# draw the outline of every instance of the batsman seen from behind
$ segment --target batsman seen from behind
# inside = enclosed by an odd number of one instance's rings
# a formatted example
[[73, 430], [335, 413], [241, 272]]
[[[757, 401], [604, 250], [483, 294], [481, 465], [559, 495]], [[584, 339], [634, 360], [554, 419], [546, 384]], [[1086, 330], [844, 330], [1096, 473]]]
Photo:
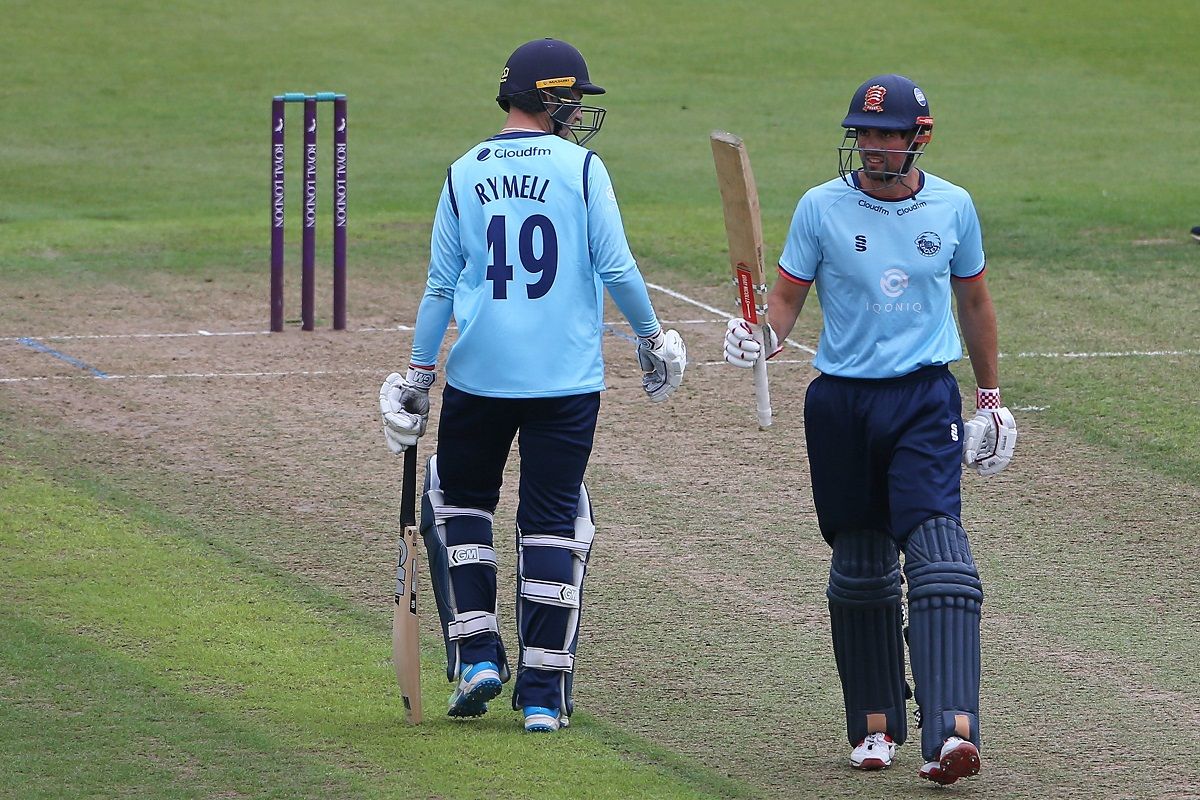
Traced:
[[[908, 646], [921, 721], [922, 777], [944, 785], [980, 771], [979, 691], [981, 583], [961, 520], [961, 465], [989, 477], [1010, 462], [1016, 441], [1015, 421], [999, 397], [996, 314], [987, 288], [980, 222], [966, 190], [916, 167], [934, 129], [928, 99], [915, 83], [899, 75], [878, 75], [856, 90], [844, 120], [838, 177], [808, 190], [797, 205], [779, 263], [779, 276], [768, 298], [769, 326], [764, 347], [735, 319], [728, 323], [725, 360], [744, 368], [773, 353], [792, 330], [814, 282], [824, 318], [814, 365], [820, 372], [807, 389], [804, 415], [813, 494], [820, 530], [832, 549], [828, 596], [834, 654], [844, 693], [851, 766], [867, 770], [887, 768], [907, 733], [900, 551], [908, 586]], [[963, 424], [959, 386], [946, 365], [963, 357], [951, 300], [954, 299], [977, 385], [975, 415]]]
[[582, 55], [570, 44], [550, 38], [527, 42], [514, 51], [501, 71], [497, 102], [508, 115], [501, 130], [470, 149], [449, 167], [435, 215], [427, 284], [418, 312], [408, 373], [391, 373], [380, 390], [385, 440], [393, 453], [413, 444], [425, 431], [441, 345], [452, 314], [459, 332], [447, 358], [436, 454], [427, 462], [420, 523], [446, 646], [448, 680], [457, 683], [447, 711], [452, 718], [481, 716], [511, 676], [497, 618], [493, 514], [498, 504], [504, 467], [515, 436], [521, 456], [517, 514], [517, 662], [513, 707], [523, 712], [526, 731], [553, 732], [567, 725], [572, 711], [572, 681], [585, 570], [594, 535], [592, 504], [583, 481], [593, 442], [604, 378], [601, 344], [605, 287], [637, 336], [636, 357], [643, 372], [643, 389], [652, 402], [664, 401], [680, 385], [686, 362], [685, 346], [677, 332], [662, 330], [625, 235], [610, 177], [600, 156], [582, 146], [600, 130], [605, 109], [581, 103], [584, 96], [605, 93], [591, 81]]

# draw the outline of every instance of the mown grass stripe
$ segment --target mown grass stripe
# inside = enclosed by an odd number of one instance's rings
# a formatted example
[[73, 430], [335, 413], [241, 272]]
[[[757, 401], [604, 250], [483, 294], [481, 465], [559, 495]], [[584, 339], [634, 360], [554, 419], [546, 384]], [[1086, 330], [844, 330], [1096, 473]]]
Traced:
[[4, 764], [5, 785], [0, 787], [0, 795], [32, 800], [71, 797], [205, 798], [219, 796], [269, 798], [363, 798], [363, 779], [347, 769], [293, 747], [277, 734], [254, 727], [252, 720], [238, 718], [211, 698], [182, 691], [170, 676], [156, 674], [137, 661], [89, 638], [46, 626], [11, 605], [0, 607], [0, 762]]
[[[319, 592], [300, 591], [215, 547], [97, 503], [80, 492], [0, 466], [0, 545], [6, 553], [5, 579], [21, 616], [38, 620], [54, 637], [76, 640], [110, 660], [126, 660], [170, 694], [255, 723], [257, 734], [272, 746], [334, 766], [361, 780], [366, 797], [380, 791], [393, 796], [501, 797], [551, 796], [582, 792], [582, 796], [692, 798], [745, 793], [734, 784], [714, 778], [711, 791], [704, 771], [604, 730], [589, 731], [586, 717], [569, 733], [555, 737], [525, 737], [503, 699], [490, 716], [466, 725], [438, 716], [439, 693], [426, 691], [431, 718], [418, 729], [404, 726], [395, 696], [386, 635], [354, 614], [345, 614], [339, 601], [322, 602]], [[434, 664], [427, 664], [425, 683], [445, 686]], [[69, 772], [67, 765], [52, 758], [57, 770]], [[138, 713], [115, 715], [136, 720]]]

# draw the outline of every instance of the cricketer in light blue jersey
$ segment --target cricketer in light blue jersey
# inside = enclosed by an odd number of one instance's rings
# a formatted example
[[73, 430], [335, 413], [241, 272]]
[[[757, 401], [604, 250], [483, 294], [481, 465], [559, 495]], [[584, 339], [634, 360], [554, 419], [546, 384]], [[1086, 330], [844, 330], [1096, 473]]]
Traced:
[[452, 310], [459, 332], [446, 364], [447, 383], [464, 391], [491, 397], [553, 397], [600, 390], [605, 387], [601, 343], [605, 286], [639, 337], [650, 337], [660, 329], [645, 286], [627, 243], [611, 179], [597, 154], [551, 133], [521, 132], [501, 133], [468, 151], [449, 168], [435, 217], [427, 288], [420, 307], [412, 357], [413, 364], [434, 365]]
[[782, 277], [800, 283], [815, 283], [825, 322], [813, 366], [825, 374], [851, 378], [894, 378], [925, 366], [950, 364], [963, 356], [953, 312], [950, 277], [969, 280], [983, 276], [984, 256], [978, 216], [967, 192], [951, 183], [921, 170], [915, 195], [899, 200], [877, 199], [858, 189], [858, 175], [850, 175], [851, 185], [838, 178], [808, 190], [797, 206], [779, 262]]
[[457, 683], [446, 712], [453, 717], [480, 717], [511, 675], [496, 611], [496, 555], [492, 525], [506, 463], [515, 439], [521, 454], [517, 512], [516, 623], [519, 649], [512, 703], [528, 733], [553, 733], [569, 725], [577, 639], [587, 561], [596, 531], [584, 476], [593, 443], [604, 380], [602, 343], [605, 288], [634, 330], [643, 389], [652, 402], [664, 401], [680, 385], [687, 358], [679, 333], [662, 330], [628, 244], [610, 177], [600, 157], [582, 146], [600, 129], [605, 110], [581, 103], [583, 96], [605, 93], [591, 81], [581, 53], [560, 39], [530, 40], [512, 53], [501, 74], [497, 102], [508, 115], [500, 133], [471, 148], [448, 169], [434, 220], [428, 278], [419, 308], [408, 373], [388, 375], [379, 394], [386, 443], [397, 454], [414, 445], [425, 430], [441, 346], [452, 316], [458, 329], [447, 360], [436, 454], [427, 462], [420, 522], [447, 654], [447, 679]]
[[[961, 520], [961, 465], [988, 476], [1007, 466], [1017, 437], [1014, 418], [999, 402], [996, 316], [987, 286], [979, 218], [966, 190], [914, 166], [932, 137], [933, 119], [924, 92], [903, 75], [880, 75], [859, 86], [844, 119], [838, 178], [807, 190], [796, 207], [779, 263], [779, 276], [769, 296], [765, 342], [737, 318], [728, 323], [724, 354], [729, 363], [746, 368], [775, 353], [793, 328], [812, 284], [817, 287], [823, 324], [813, 364], [821, 373], [809, 383], [804, 402], [805, 438], [818, 527], [832, 549], [827, 595], [835, 660], [843, 690], [851, 766], [865, 770], [887, 769], [907, 736], [906, 649], [921, 719], [921, 777], [945, 785], [980, 772], [979, 694], [982, 585]], [[964, 355], [953, 309], [956, 305], [977, 385], [975, 417], [964, 423], [958, 383], [947, 366]], [[907, 578], [908, 628], [904, 628], [902, 573]]]

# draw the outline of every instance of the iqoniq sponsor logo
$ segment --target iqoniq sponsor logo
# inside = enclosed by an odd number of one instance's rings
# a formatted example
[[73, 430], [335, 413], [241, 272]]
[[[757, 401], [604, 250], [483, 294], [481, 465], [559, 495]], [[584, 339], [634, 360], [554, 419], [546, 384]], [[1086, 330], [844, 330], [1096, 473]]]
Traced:
[[884, 272], [880, 280], [880, 286], [885, 295], [892, 298], [899, 297], [907, 287], [909, 282], [909, 276], [903, 270], [896, 268], [890, 268]]
[[[889, 298], [899, 298], [909, 286], [909, 275], [899, 268], [889, 268], [883, 272], [879, 282], [880, 289]], [[876, 314], [906, 312], [921, 313], [923, 309], [921, 302], [904, 302], [896, 301], [880, 303], [867, 300], [867, 308]]]

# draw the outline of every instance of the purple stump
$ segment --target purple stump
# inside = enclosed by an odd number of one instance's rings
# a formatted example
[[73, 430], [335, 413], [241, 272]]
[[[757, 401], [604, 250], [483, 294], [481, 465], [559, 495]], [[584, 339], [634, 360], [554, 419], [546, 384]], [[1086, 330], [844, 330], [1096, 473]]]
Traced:
[[311, 332], [314, 328], [315, 282], [315, 242], [317, 207], [317, 100], [313, 97], [304, 100], [304, 169], [302, 247], [302, 330]]
[[346, 329], [346, 272], [347, 178], [347, 124], [346, 117], [347, 105], [345, 96], [338, 96], [333, 102], [334, 188], [333, 229], [333, 327], [336, 331]]
[[284, 322], [284, 276], [285, 168], [285, 102], [280, 96], [272, 100], [272, 132], [270, 164], [271, 191], [270, 318], [270, 331], [275, 332], [282, 331]]

